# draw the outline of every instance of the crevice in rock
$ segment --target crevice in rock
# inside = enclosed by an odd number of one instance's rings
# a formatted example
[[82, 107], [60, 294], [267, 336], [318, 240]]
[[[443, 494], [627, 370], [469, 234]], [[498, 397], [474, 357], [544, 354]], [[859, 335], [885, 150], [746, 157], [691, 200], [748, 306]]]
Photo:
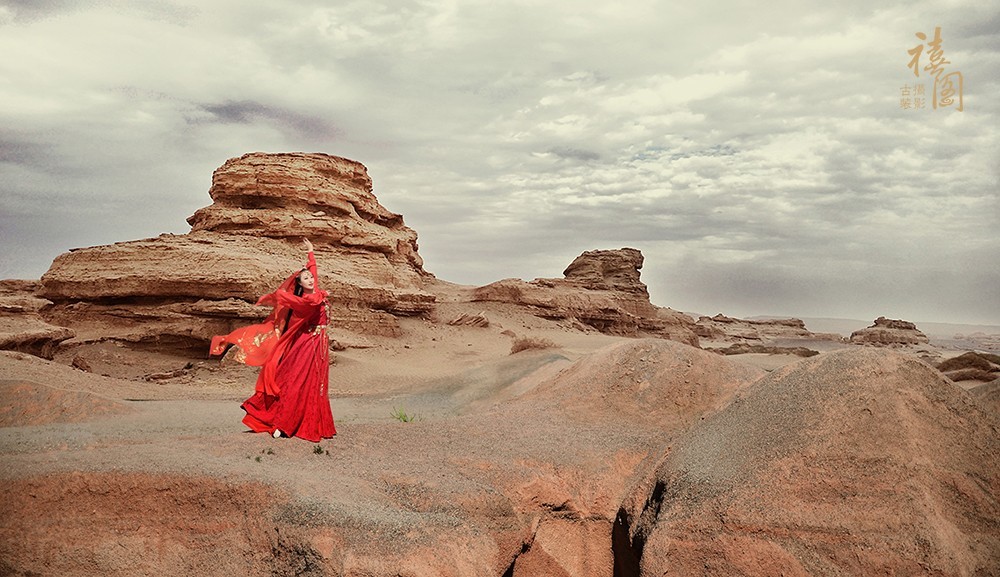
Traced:
[[520, 551], [514, 556], [509, 565], [502, 575], [502, 577], [514, 577], [516, 565], [519, 558], [530, 550], [535, 536], [533, 533], [529, 539], [522, 543]]
[[640, 577], [640, 562], [644, 543], [639, 539], [632, 539], [630, 535], [630, 517], [625, 509], [620, 509], [612, 527], [612, 552], [614, 561], [613, 572], [613, 577]]
[[514, 577], [514, 569], [517, 565], [517, 560], [531, 549], [531, 544], [534, 540], [535, 536], [533, 534], [530, 539], [521, 544], [521, 550], [510, 560], [510, 564], [504, 572], [502, 577]]

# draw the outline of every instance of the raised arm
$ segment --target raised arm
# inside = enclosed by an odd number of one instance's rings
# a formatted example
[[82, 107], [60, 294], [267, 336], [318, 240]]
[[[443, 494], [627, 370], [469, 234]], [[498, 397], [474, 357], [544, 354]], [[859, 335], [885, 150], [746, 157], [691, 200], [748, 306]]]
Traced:
[[314, 278], [315, 285], [314, 286], [314, 290], [319, 291], [319, 280], [316, 263], [313, 250], [313, 245], [309, 240], [304, 238], [303, 243], [304, 247], [307, 251], [307, 263], [306, 267]]

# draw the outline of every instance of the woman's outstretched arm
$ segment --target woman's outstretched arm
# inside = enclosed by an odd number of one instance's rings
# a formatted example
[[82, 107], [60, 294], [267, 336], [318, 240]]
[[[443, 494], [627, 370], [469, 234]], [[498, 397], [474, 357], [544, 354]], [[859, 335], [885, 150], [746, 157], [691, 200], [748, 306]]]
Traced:
[[303, 237], [303, 245], [308, 254], [306, 267], [314, 278], [314, 290], [319, 291], [319, 281], [316, 263], [313, 250], [315, 249], [310, 241]]

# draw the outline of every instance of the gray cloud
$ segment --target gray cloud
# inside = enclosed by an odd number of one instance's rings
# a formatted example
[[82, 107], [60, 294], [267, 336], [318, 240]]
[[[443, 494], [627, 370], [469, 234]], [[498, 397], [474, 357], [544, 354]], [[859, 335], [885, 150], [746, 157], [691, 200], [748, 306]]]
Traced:
[[[210, 115], [212, 121], [223, 123], [252, 124], [259, 122], [267, 122], [279, 130], [290, 132], [290, 139], [307, 140], [322, 140], [336, 137], [337, 130], [332, 123], [322, 117], [299, 113], [286, 108], [270, 106], [254, 101], [227, 101], [220, 104], [201, 104], [196, 107]], [[192, 123], [204, 122], [208, 120], [200, 115], [188, 120]]]

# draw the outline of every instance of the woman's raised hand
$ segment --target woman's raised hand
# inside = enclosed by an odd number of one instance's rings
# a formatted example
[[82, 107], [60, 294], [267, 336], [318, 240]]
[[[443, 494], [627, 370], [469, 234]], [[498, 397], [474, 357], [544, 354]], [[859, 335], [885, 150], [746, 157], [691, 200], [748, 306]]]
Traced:
[[313, 252], [314, 248], [312, 244], [308, 239], [304, 238], [303, 239], [303, 244], [307, 252]]

